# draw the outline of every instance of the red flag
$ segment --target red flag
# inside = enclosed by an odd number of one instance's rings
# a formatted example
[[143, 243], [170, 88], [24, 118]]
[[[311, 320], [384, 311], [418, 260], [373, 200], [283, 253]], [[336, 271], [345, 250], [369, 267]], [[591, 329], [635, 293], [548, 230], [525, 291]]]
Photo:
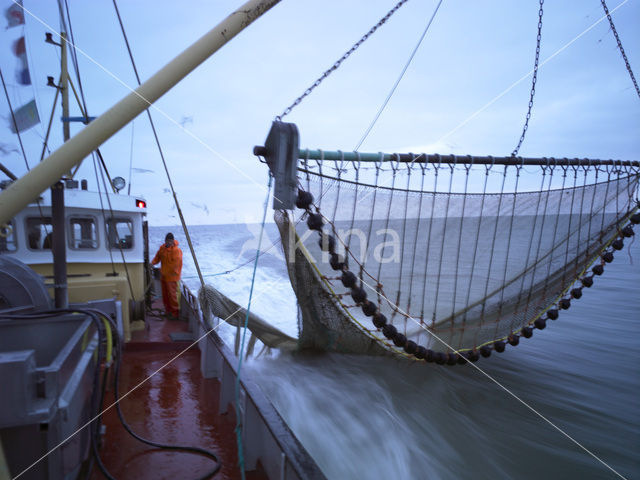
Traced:
[[23, 36], [16, 40], [13, 44], [12, 48], [13, 52], [20, 61], [20, 65], [17, 70], [16, 75], [17, 81], [22, 85], [30, 85], [31, 83], [27, 59], [25, 37]]
[[13, 44], [13, 51], [16, 56], [19, 57], [26, 55], [26, 50], [25, 37], [23, 36], [16, 40]]
[[22, 0], [18, 0], [11, 4], [5, 11], [5, 16], [8, 22], [7, 29], [16, 26], [25, 24], [24, 11], [22, 5]]

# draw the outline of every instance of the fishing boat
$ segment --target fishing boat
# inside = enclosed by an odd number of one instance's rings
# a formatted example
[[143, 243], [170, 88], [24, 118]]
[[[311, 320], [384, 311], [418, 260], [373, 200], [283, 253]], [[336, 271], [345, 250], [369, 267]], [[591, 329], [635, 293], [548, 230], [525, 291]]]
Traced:
[[[42, 180], [54, 186], [37, 194], [3, 221], [0, 236], [0, 372], [5, 386], [0, 423], [0, 478], [46, 479], [160, 477], [167, 475], [206, 478], [219, 474], [228, 478], [324, 478], [321, 472], [260, 390], [246, 377], [239, 377], [236, 357], [204, 319], [196, 297], [184, 283], [180, 289], [180, 319], [166, 319], [157, 299], [159, 273], [150, 267], [147, 204], [145, 198], [124, 193], [125, 179], [111, 176], [96, 142], [93, 155], [100, 160], [102, 184], [74, 178], [72, 171]], [[51, 76], [48, 83], [56, 89], [52, 120], [59, 94], [62, 100], [63, 140], [71, 142], [69, 122], [91, 123], [80, 97], [76, 107], [69, 102], [70, 91], [78, 94], [68, 70], [67, 36], [65, 31], [47, 35], [47, 41], [61, 50], [61, 75], [57, 85]], [[196, 403], [189, 410], [161, 402], [152, 413], [139, 417], [138, 408], [156, 403], [149, 389], [137, 388], [156, 374], [158, 366], [173, 361], [182, 369], [175, 379], [160, 386], [160, 395], [185, 403], [196, 393]], [[20, 180], [3, 164], [2, 193], [11, 198], [11, 190]], [[253, 2], [248, 11], [237, 11], [230, 17], [252, 19], [269, 2]], [[167, 452], [139, 465], [129, 462], [150, 449]], [[21, 1], [10, 6], [6, 16], [25, 19]], [[31, 126], [12, 111], [13, 130], [17, 133]], [[122, 392], [135, 403], [121, 406]], [[142, 428], [142, 432], [133, 432], [126, 419]], [[69, 116], [73, 109], [80, 109], [80, 117]], [[179, 462], [172, 455], [182, 452]], [[74, 84], [82, 85], [79, 75]]]
[[[298, 299], [301, 320], [298, 340], [287, 336], [206, 283], [196, 264], [202, 287], [197, 297], [185, 288], [182, 292], [183, 325], [163, 324], [165, 331], [153, 331], [154, 318], [146, 317], [142, 302], [150, 284], [144, 217], [149, 207], [145, 198], [113, 193], [89, 192], [70, 179], [39, 200], [38, 196], [105, 140], [150, 105], [181, 78], [277, 1], [251, 1], [107, 112], [91, 122], [30, 173], [7, 184], [0, 198], [4, 259], [17, 258], [31, 269], [8, 259], [6, 269], [29, 277], [21, 283], [13, 279], [26, 303], [16, 305], [13, 294], [3, 315], [13, 329], [19, 315], [40, 317], [50, 310], [50, 299], [40, 275], [53, 277], [54, 297], [64, 299], [66, 286], [72, 307], [88, 316], [73, 336], [83, 354], [85, 372], [99, 371], [99, 363], [91, 360], [94, 351], [108, 359], [108, 345], [143, 356], [148, 349], [175, 351], [174, 339], [199, 339], [202, 375], [218, 378], [221, 411], [236, 397], [236, 414], [241, 417], [244, 469], [252, 471], [259, 461], [268, 478], [322, 478], [321, 472], [258, 389], [237, 374], [245, 351], [240, 346], [242, 325], [250, 329], [249, 352], [258, 340], [269, 348], [304, 349], [389, 356], [415, 364], [468, 365], [495, 352], [502, 353], [546, 327], [591, 288], [639, 223], [638, 186], [640, 167], [637, 161], [522, 157], [517, 149], [509, 156], [488, 156], [350, 152], [301, 148], [297, 125], [282, 120], [406, 2], [401, 1], [274, 121], [264, 144], [253, 150], [268, 166], [274, 181], [273, 204], [291, 284]], [[51, 468], [44, 476], [77, 475], [98, 429], [93, 426], [70, 469], [60, 474], [60, 459], [50, 454]], [[212, 332], [221, 319], [238, 327], [234, 354]], [[10, 366], [17, 383], [32, 361], [28, 356]], [[35, 233], [32, 247], [28, 226], [45, 238], [53, 229], [52, 256]], [[55, 254], [59, 249], [67, 257], [68, 271], [57, 276]], [[66, 194], [67, 213], [56, 219], [55, 195]], [[66, 240], [55, 240], [56, 221], [67, 229]], [[58, 312], [61, 321], [74, 322], [82, 315]], [[107, 260], [108, 252], [116, 252], [123, 262]], [[38, 300], [27, 298], [26, 291], [40, 291]], [[28, 467], [26, 458], [19, 456], [19, 470]], [[15, 412], [21, 403], [15, 400], [6, 411]], [[98, 208], [101, 198], [112, 206]], [[28, 453], [32, 459], [48, 450]], [[132, 276], [122, 270], [132, 264]], [[51, 435], [51, 443], [64, 439]], [[100, 318], [93, 324], [91, 312]], [[112, 424], [108, 420], [106, 441]]]

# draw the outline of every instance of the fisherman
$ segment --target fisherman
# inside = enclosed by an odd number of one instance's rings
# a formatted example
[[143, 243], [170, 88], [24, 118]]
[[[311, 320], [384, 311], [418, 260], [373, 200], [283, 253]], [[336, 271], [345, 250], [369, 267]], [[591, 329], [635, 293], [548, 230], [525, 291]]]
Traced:
[[178, 247], [178, 243], [170, 231], [165, 238], [165, 242], [159, 249], [152, 261], [152, 266], [161, 262], [161, 285], [164, 308], [168, 318], [172, 320], [177, 320], [179, 314], [178, 291], [178, 283], [180, 279], [182, 266], [182, 251]]

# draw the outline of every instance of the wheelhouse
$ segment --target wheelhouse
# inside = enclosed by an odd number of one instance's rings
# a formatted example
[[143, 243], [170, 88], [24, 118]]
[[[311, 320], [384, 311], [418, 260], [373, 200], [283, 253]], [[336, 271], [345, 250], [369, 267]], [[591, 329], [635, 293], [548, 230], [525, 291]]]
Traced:
[[[122, 311], [122, 332], [128, 341], [132, 330], [141, 328], [144, 315], [145, 285], [149, 284], [148, 266], [148, 242], [146, 236], [146, 200], [131, 196], [101, 193], [75, 188], [76, 182], [69, 182], [65, 191], [65, 238], [69, 301], [73, 303], [115, 297], [120, 303]], [[51, 292], [53, 287], [52, 221], [50, 192], [46, 192], [37, 202], [31, 204], [0, 229], [0, 255], [7, 255], [22, 261], [45, 278]]]

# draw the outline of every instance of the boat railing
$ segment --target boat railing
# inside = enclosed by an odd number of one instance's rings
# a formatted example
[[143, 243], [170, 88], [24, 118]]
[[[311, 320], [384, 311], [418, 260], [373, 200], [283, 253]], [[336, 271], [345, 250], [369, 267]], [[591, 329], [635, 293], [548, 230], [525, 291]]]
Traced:
[[[255, 470], [259, 461], [270, 479], [294, 480], [299, 479], [321, 479], [325, 477], [315, 462], [259, 387], [244, 371], [240, 379], [239, 411], [235, 412], [242, 426], [242, 435], [245, 471]], [[181, 310], [183, 317], [186, 313], [190, 331], [198, 341], [198, 346], [201, 352], [201, 373], [206, 378], [216, 378], [220, 383], [219, 409], [221, 414], [226, 413], [235, 403], [238, 358], [224, 343], [214, 328], [213, 321], [208, 326], [200, 309], [197, 298], [184, 283], [181, 289]]]

